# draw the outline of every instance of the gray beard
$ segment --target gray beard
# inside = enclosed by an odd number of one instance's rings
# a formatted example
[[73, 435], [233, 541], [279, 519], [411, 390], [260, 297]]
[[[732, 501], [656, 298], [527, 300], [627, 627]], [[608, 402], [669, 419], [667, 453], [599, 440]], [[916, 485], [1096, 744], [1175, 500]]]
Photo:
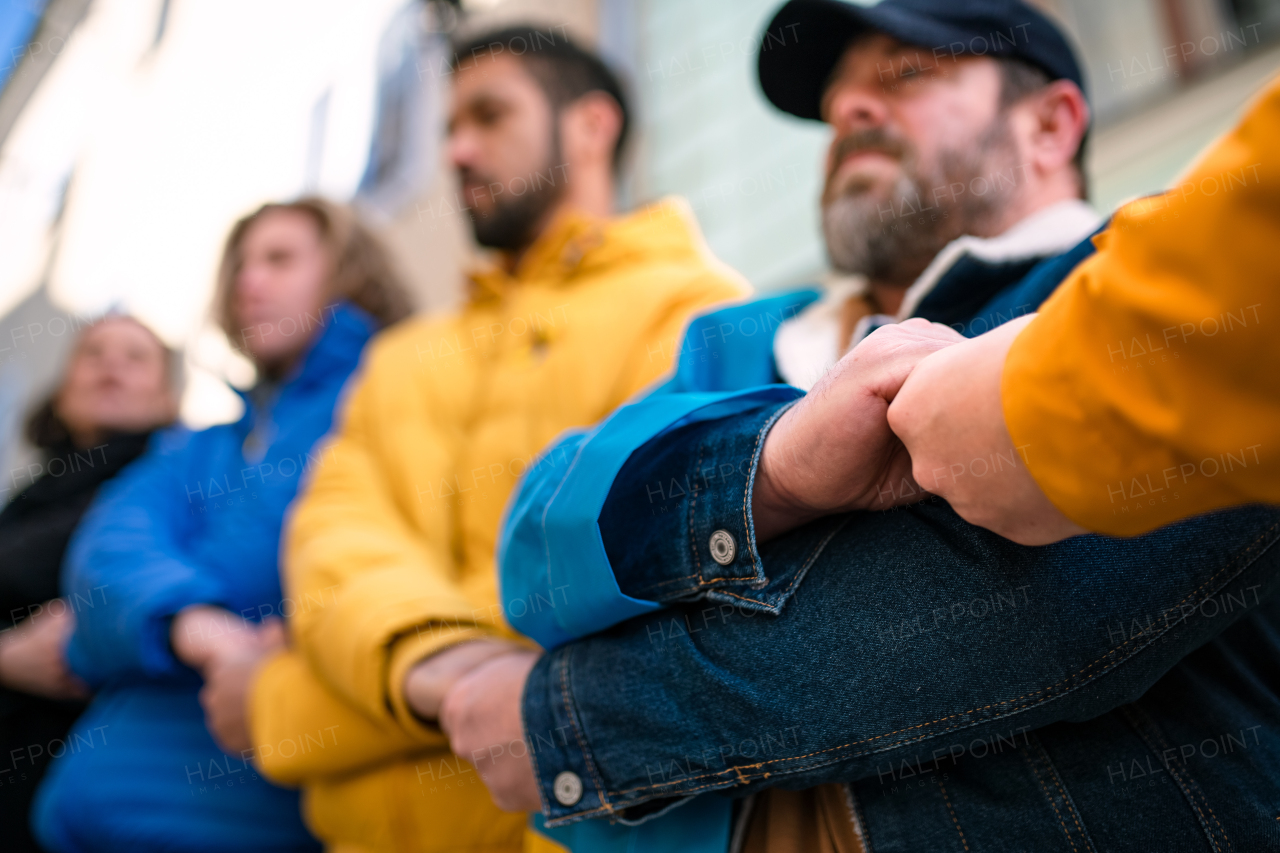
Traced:
[[[904, 158], [903, 172], [886, 199], [875, 196], [862, 184], [854, 184], [822, 206], [822, 225], [829, 258], [836, 270], [907, 288], [947, 244], [961, 235], [982, 233], [1005, 210], [1018, 187], [989, 178], [997, 172], [1016, 175], [1015, 155], [1007, 124], [1000, 117], [971, 152], [945, 151], [935, 174], [922, 175]], [[973, 192], [969, 189], [978, 178], [984, 178], [985, 192]], [[948, 188], [959, 182], [966, 190], [953, 196]]]

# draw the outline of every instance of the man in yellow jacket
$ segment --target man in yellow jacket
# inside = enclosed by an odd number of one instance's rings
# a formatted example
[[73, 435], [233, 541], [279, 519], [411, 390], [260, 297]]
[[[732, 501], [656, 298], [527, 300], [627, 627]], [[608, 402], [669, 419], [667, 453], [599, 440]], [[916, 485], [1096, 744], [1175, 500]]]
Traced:
[[625, 100], [616, 79], [597, 58], [568, 43], [561, 32], [520, 29], [484, 35], [456, 51], [448, 146], [478, 242], [498, 250], [494, 267], [471, 275], [469, 299], [456, 314], [406, 321], [372, 342], [309, 488], [294, 506], [283, 546], [285, 605], [293, 646], [258, 665], [247, 699], [233, 676], [211, 682], [204, 698], [211, 727], [225, 746], [245, 746], [266, 778], [304, 787], [307, 824], [333, 851], [516, 851], [522, 848], [526, 816], [498, 811], [471, 765], [451, 754], [434, 718], [445, 689], [470, 667], [521, 642], [508, 628], [496, 591], [495, 542], [506, 498], [537, 453], [563, 430], [594, 423], [667, 372], [686, 319], [710, 305], [742, 294], [745, 283], [708, 253], [685, 206], [670, 200], [613, 219], [614, 169], [627, 127]]
[[[1094, 239], [1098, 252], [1078, 266], [1033, 319], [1020, 319], [979, 338], [943, 350], [920, 362], [890, 409], [890, 423], [910, 451], [916, 476], [927, 489], [943, 495], [964, 518], [1026, 545], [1045, 544], [1087, 531], [1130, 537], [1197, 514], [1249, 503], [1280, 503], [1280, 470], [1275, 457], [1280, 434], [1280, 369], [1273, 297], [1280, 292], [1280, 78], [1267, 85], [1236, 127], [1215, 143], [1167, 193], [1129, 203], [1116, 213], [1108, 230]], [[1014, 447], [1024, 448], [1024, 464], [987, 477], [933, 478], [929, 472]]]

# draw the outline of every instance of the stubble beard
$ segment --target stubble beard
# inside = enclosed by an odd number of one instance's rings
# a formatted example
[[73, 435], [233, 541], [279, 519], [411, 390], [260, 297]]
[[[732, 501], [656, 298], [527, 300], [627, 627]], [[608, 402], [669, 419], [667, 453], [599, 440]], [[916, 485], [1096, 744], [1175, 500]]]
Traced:
[[[480, 246], [510, 252], [521, 252], [536, 240], [549, 212], [560, 202], [566, 191], [567, 172], [560, 154], [561, 147], [557, 132], [553, 134], [547, 162], [530, 175], [520, 176], [521, 183], [526, 189], [518, 195], [512, 190], [515, 179], [505, 182], [503, 192], [493, 196], [493, 205], [487, 213], [479, 210], [473, 203], [467, 208], [476, 241]], [[553, 176], [548, 183], [540, 179], [543, 174]]]
[[[1017, 188], [1003, 181], [986, 180], [979, 184], [975, 179], [1001, 172], [1007, 174], [1017, 158], [1006, 116], [997, 116], [977, 144], [965, 149], [944, 149], [935, 168], [922, 170], [912, 147], [903, 140], [892, 140], [885, 146], [880, 131], [864, 134], [868, 147], [886, 148], [899, 154], [900, 174], [887, 194], [876, 193], [870, 180], [854, 178], [834, 188], [829, 177], [822, 208], [822, 223], [829, 259], [837, 270], [895, 286], [908, 287], [948, 243], [964, 234], [986, 235], [1005, 210]], [[848, 147], [857, 150], [859, 140], [851, 140]], [[950, 190], [958, 184], [966, 189], [962, 192]]]

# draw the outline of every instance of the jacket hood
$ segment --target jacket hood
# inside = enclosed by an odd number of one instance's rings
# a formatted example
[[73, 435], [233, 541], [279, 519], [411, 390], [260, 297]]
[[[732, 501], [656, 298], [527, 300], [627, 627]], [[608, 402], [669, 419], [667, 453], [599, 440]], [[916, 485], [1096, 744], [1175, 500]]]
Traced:
[[494, 265], [472, 271], [469, 275], [473, 285], [472, 299], [499, 296], [508, 287], [531, 281], [554, 281], [568, 286], [577, 275], [589, 274], [620, 265], [668, 260], [675, 262], [695, 261], [713, 266], [731, 278], [739, 278], [738, 274], [714, 257], [707, 246], [690, 207], [682, 198], [672, 196], [616, 218], [599, 218], [572, 211], [562, 212], [527, 251], [511, 274]]
[[[320, 319], [323, 329], [314, 339], [300, 361], [280, 383], [281, 390], [288, 387], [307, 389], [336, 380], [344, 381], [358, 363], [366, 343], [378, 331], [376, 322], [367, 312], [344, 300], [333, 303], [320, 311]], [[244, 402], [247, 418], [253, 406], [252, 389], [232, 388]]]

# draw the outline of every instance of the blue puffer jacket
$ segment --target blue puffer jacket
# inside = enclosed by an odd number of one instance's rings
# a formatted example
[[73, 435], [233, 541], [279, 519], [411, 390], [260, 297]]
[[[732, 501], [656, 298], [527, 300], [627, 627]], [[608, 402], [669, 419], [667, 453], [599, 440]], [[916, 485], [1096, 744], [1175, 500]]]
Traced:
[[150, 449], [100, 494], [72, 542], [64, 568], [63, 589], [77, 610], [77, 628], [67, 651], [71, 668], [98, 692], [66, 743], [44, 745], [56, 758], [38, 794], [32, 820], [41, 843], [54, 851], [284, 851], [319, 849], [301, 821], [297, 792], [277, 788], [258, 776], [250, 755], [224, 755], [207, 732], [197, 697], [201, 678], [174, 657], [168, 640], [170, 617], [189, 604], [214, 603], [253, 620], [293, 612], [292, 602], [282, 598], [277, 557], [283, 517], [302, 480], [322, 460], [318, 440], [328, 431], [340, 392], [375, 329], [374, 321], [358, 308], [340, 303], [324, 311], [325, 326], [306, 356], [269, 402], [258, 409], [246, 395], [244, 416], [237, 422], [197, 432], [177, 428], [154, 438]]

